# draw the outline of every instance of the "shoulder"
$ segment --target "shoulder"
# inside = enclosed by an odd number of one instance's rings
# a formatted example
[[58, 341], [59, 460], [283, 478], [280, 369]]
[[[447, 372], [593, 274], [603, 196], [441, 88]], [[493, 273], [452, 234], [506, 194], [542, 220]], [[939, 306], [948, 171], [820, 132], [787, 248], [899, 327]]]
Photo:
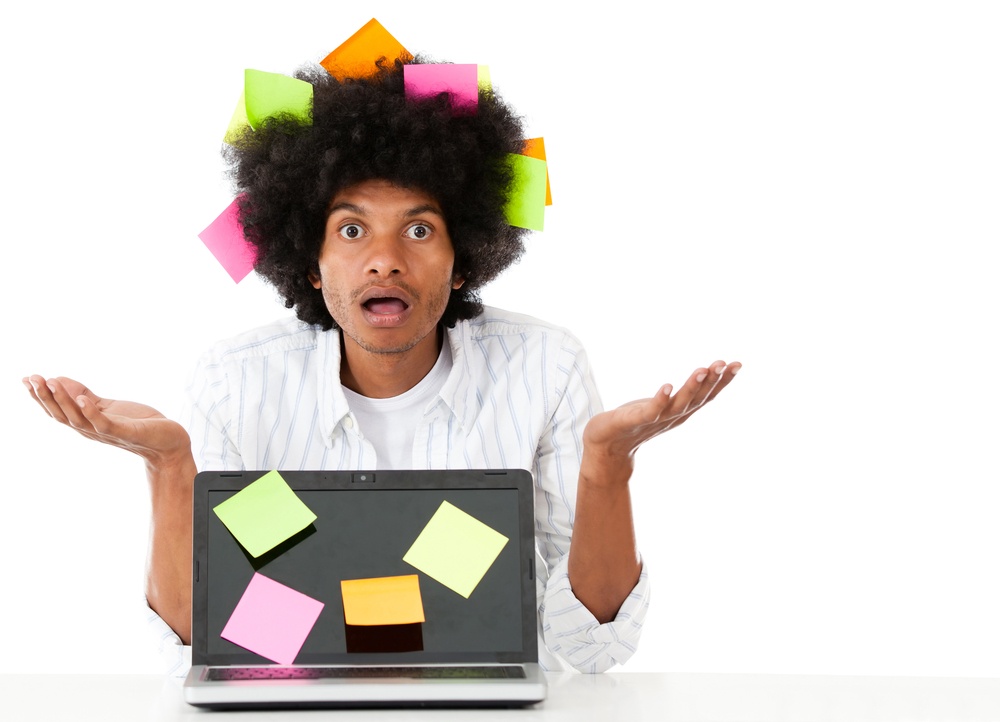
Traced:
[[294, 317], [287, 317], [244, 332], [216, 343], [209, 349], [206, 355], [217, 362], [227, 363], [253, 359], [260, 359], [275, 354], [299, 351], [308, 351], [316, 348], [325, 333], [320, 327], [306, 324]]
[[486, 306], [480, 315], [468, 320], [459, 322], [455, 327], [462, 337], [468, 340], [482, 342], [519, 340], [524, 343], [553, 343], [557, 345], [582, 350], [580, 343], [570, 331], [562, 327], [531, 316]]
[[481, 367], [491, 370], [491, 376], [495, 375], [498, 363], [520, 367], [524, 374], [532, 376], [539, 374], [552, 381], [563, 377], [582, 365], [586, 365], [586, 353], [580, 341], [568, 330], [560, 326], [526, 315], [489, 307], [485, 307], [483, 312], [475, 318], [459, 322], [450, 333], [450, 342], [454, 358], [463, 360], [473, 374]]

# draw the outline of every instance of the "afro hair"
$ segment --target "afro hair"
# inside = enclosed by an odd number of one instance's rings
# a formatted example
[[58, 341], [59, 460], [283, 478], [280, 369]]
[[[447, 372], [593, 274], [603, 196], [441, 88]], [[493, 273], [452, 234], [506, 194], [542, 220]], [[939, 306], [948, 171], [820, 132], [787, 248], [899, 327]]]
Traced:
[[337, 79], [318, 66], [300, 69], [295, 76], [312, 84], [314, 91], [311, 124], [289, 114], [270, 117], [255, 130], [245, 129], [224, 151], [239, 200], [240, 217], [246, 240], [256, 248], [255, 270], [270, 282], [302, 321], [329, 329], [337, 327], [319, 291], [310, 283], [310, 274], [317, 276], [329, 205], [337, 192], [367, 180], [378, 179], [431, 195], [441, 206], [456, 255], [454, 270], [466, 283], [452, 293], [441, 322], [450, 327], [483, 311], [478, 291], [521, 257], [526, 230], [508, 224], [504, 211], [514, 179], [506, 155], [521, 152], [524, 142], [521, 120], [494, 92], [481, 89], [475, 113], [454, 113], [447, 93], [418, 100], [405, 97], [402, 59], [388, 63], [381, 60], [373, 77]]

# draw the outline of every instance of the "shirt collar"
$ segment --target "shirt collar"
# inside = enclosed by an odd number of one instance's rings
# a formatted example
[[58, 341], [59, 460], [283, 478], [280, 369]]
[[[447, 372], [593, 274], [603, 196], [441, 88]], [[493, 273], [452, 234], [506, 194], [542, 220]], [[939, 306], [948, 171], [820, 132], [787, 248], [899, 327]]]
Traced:
[[[351, 412], [340, 381], [341, 357], [341, 333], [338, 328], [319, 333], [317, 349], [319, 355], [318, 372], [320, 376], [318, 380], [320, 424], [321, 433], [328, 446], [332, 446], [334, 431]], [[452, 352], [452, 369], [441, 390], [439, 396], [463, 427], [468, 427], [475, 408], [475, 390], [467, 350], [468, 344], [473, 342], [469, 333], [469, 323], [460, 320], [453, 328], [445, 328], [445, 336]]]
[[318, 383], [320, 432], [327, 446], [332, 448], [334, 431], [350, 412], [349, 406], [340, 381], [341, 357], [341, 340], [339, 328], [321, 332], [317, 348], [319, 359], [317, 369], [319, 376]]

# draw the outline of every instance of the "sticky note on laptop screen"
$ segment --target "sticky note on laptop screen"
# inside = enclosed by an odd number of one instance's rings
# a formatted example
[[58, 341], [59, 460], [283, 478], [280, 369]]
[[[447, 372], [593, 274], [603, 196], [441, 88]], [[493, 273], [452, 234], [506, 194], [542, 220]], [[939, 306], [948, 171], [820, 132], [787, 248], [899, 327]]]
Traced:
[[317, 517], [298, 497], [277, 471], [271, 471], [250, 484], [230, 498], [213, 508], [214, 512], [247, 552], [256, 558], [267, 552], [313, 523]]
[[507, 537], [448, 502], [444, 500], [404, 556], [403, 560], [467, 599], [488, 571], [508, 541]]
[[346, 624], [360, 626], [393, 625], [421, 623], [425, 621], [424, 611], [420, 591], [418, 574], [398, 576], [347, 580], [341, 580], [341, 586]]
[[279, 664], [292, 664], [311, 631], [324, 607], [323, 603], [258, 573], [255, 573], [223, 630], [220, 636], [248, 650]]

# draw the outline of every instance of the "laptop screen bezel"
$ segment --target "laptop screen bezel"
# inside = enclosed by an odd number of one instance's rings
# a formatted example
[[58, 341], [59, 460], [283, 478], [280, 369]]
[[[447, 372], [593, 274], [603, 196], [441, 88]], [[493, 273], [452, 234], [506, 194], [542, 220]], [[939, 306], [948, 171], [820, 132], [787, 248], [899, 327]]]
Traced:
[[[442, 653], [429, 652], [409, 653], [332, 653], [320, 660], [310, 659], [308, 664], [353, 665], [462, 664], [510, 664], [538, 662], [537, 600], [535, 587], [534, 486], [530, 473], [522, 469], [479, 470], [437, 470], [279, 471], [292, 490], [323, 490], [346, 491], [354, 490], [473, 489], [513, 489], [517, 491], [520, 560], [521, 651]], [[209, 652], [208, 596], [207, 569], [210, 513], [210, 493], [214, 491], [237, 491], [269, 472], [261, 471], [205, 471], [197, 474], [194, 485], [193, 513], [192, 596], [192, 665], [260, 665], [260, 658], [252, 653], [214, 654]]]

